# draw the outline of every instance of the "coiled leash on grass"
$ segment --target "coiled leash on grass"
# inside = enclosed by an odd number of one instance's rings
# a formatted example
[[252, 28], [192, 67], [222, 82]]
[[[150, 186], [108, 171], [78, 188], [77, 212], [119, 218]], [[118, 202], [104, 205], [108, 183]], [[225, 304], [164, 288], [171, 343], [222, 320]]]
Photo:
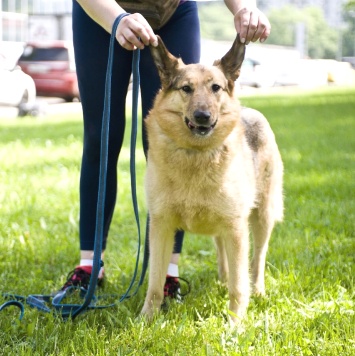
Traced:
[[[66, 304], [62, 303], [66, 297], [79, 288], [70, 287], [53, 295], [30, 295], [26, 297], [10, 294], [3, 294], [4, 297], [11, 300], [0, 306], [0, 311], [10, 306], [17, 306], [21, 312], [19, 319], [21, 320], [24, 314], [24, 303], [45, 312], [57, 311], [65, 319], [70, 317], [73, 319], [85, 311], [91, 309], [101, 309], [115, 306], [116, 302], [105, 305], [96, 305], [97, 301], [105, 297], [95, 297], [95, 291], [97, 284], [100, 268], [104, 265], [101, 260], [102, 244], [104, 232], [104, 209], [105, 203], [109, 135], [110, 110], [111, 102], [111, 81], [114, 51], [115, 36], [117, 28], [121, 19], [130, 13], [125, 13], [118, 16], [113, 24], [109, 47], [109, 52], [106, 76], [104, 106], [102, 123], [100, 161], [99, 184], [96, 219], [95, 242], [94, 247], [93, 268], [88, 289], [80, 288], [80, 294], [85, 298], [83, 304]], [[140, 51], [137, 49], [133, 52], [132, 67], [133, 78], [132, 105], [132, 120], [130, 154], [131, 195], [138, 232], [138, 246], [135, 267], [133, 275], [130, 284], [125, 293], [118, 298], [118, 303], [137, 294], [139, 288], [143, 283], [149, 259], [148, 240], [146, 239], [142, 269], [140, 278], [135, 290], [131, 293], [133, 287], [137, 276], [139, 262], [141, 242], [141, 234], [136, 189], [135, 158], [135, 153], [138, 125], [138, 98], [140, 81], [139, 70]]]
[[11, 300], [4, 303], [0, 306], [0, 311], [4, 310], [6, 308], [11, 306], [15, 306], [19, 308], [20, 309], [20, 313], [19, 320], [21, 321], [24, 315], [24, 304], [17, 300]]

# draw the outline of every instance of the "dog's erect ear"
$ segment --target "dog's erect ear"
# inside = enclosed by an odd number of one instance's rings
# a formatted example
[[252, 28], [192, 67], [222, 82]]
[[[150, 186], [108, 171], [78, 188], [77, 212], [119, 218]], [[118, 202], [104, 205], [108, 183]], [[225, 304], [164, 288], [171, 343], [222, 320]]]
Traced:
[[162, 85], [165, 89], [171, 85], [171, 79], [174, 78], [174, 73], [179, 66], [179, 60], [168, 51], [163, 42], [161, 38], [158, 36], [158, 46], [156, 47], [150, 46], [151, 53], [155, 64], [158, 70]]
[[240, 73], [240, 69], [242, 65], [244, 59], [245, 53], [245, 48], [246, 48], [245, 44], [241, 43], [240, 40], [239, 34], [238, 34], [231, 48], [221, 59], [214, 62], [214, 65], [220, 68], [228, 80], [235, 81], [239, 77]]

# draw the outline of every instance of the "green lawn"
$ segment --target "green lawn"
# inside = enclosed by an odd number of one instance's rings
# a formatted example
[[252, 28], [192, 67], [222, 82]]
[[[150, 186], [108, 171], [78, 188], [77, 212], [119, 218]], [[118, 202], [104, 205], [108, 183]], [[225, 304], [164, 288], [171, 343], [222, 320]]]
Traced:
[[[273, 126], [285, 166], [285, 220], [274, 229], [267, 260], [266, 278], [267, 298], [252, 299], [245, 322], [245, 331], [240, 333], [226, 326], [228, 291], [218, 283], [213, 241], [208, 237], [186, 235], [180, 267], [180, 274], [191, 282], [191, 291], [181, 305], [173, 304], [167, 313], [161, 313], [151, 325], [138, 318], [146, 289], [146, 283], [135, 297], [109, 309], [87, 312], [73, 321], [64, 322], [53, 314], [46, 314], [27, 307], [22, 322], [18, 320], [18, 309], [11, 307], [0, 313], [0, 355], [196, 355], [355, 355], [355, 294], [354, 289], [355, 263], [355, 176], [355, 89], [330, 88], [317, 91], [287, 92], [270, 95], [262, 94], [240, 98], [243, 104], [261, 110]], [[74, 115], [38, 118], [10, 119], [0, 118], [0, 268], [1, 292], [21, 294], [48, 293], [55, 290], [65, 281], [66, 275], [78, 262], [78, 186], [82, 130], [81, 117]], [[112, 225], [105, 263], [108, 280], [104, 293], [123, 293], [128, 285], [133, 271], [137, 245], [137, 234], [130, 196], [129, 175], [129, 135], [120, 159], [118, 202]], [[138, 188], [142, 227], [145, 219], [143, 180], [145, 162], [140, 143], [137, 156]], [[0, 297], [0, 304], [6, 301]]]

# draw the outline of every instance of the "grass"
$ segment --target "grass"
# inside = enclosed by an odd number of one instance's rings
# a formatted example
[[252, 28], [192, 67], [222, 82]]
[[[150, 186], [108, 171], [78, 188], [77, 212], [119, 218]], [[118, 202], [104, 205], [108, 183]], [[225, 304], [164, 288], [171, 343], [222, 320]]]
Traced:
[[[161, 313], [151, 325], [138, 318], [146, 289], [146, 282], [135, 297], [109, 309], [87, 312], [73, 321], [64, 322], [57, 316], [26, 307], [24, 319], [19, 322], [17, 308], [8, 308], [0, 313], [0, 354], [7, 355], [280, 355], [355, 355], [354, 277], [355, 273], [354, 199], [355, 123], [355, 88], [340, 89], [330, 88], [322, 90], [241, 97], [242, 103], [260, 110], [267, 116], [274, 130], [285, 165], [285, 221], [274, 230], [268, 255], [266, 276], [267, 298], [252, 298], [245, 324], [245, 331], [240, 333], [226, 326], [228, 291], [217, 282], [216, 258], [212, 238], [186, 235], [180, 268], [181, 275], [190, 281], [192, 290], [182, 305], [173, 304], [167, 313]], [[63, 284], [67, 273], [78, 263], [78, 186], [82, 130], [81, 117], [74, 115], [53, 115], [42, 118], [0, 119], [0, 268], [1, 292], [22, 294], [49, 293]], [[119, 199], [113, 220], [105, 263], [108, 280], [104, 293], [122, 293], [128, 285], [133, 271], [137, 245], [136, 228], [131, 204], [129, 182], [129, 134], [119, 164]], [[145, 162], [139, 146], [137, 170], [139, 185], [138, 189], [142, 226], [145, 218], [144, 199], [142, 184]]]

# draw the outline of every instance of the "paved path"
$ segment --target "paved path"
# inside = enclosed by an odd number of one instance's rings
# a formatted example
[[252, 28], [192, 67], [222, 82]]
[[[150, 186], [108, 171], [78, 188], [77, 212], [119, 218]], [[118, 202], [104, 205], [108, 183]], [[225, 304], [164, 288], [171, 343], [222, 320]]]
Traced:
[[[41, 115], [48, 115], [57, 114], [64, 113], [62, 114], [72, 113], [76, 113], [81, 114], [81, 102], [75, 102], [67, 103], [62, 100], [58, 98], [50, 98], [38, 97], [37, 100], [38, 105]], [[18, 113], [18, 109], [14, 107], [0, 106], [0, 118], [17, 118]]]

